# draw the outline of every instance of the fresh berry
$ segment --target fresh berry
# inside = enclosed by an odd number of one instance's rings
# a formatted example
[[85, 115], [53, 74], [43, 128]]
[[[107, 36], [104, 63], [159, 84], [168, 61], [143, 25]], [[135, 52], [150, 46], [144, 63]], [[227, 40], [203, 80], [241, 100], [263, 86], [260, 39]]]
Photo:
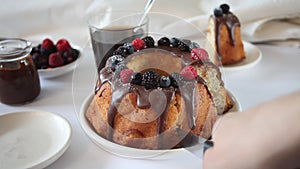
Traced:
[[130, 82], [131, 78], [132, 73], [133, 75], [133, 70], [131, 69], [125, 69], [121, 70], [120, 74], [120, 78], [123, 83], [127, 83]]
[[151, 70], [149, 71], [144, 73], [142, 79], [142, 85], [144, 85], [145, 89], [153, 89], [157, 87], [158, 83], [158, 75], [155, 71], [151, 71]]
[[43, 49], [50, 50], [54, 48], [54, 43], [49, 39], [47, 38], [43, 40], [41, 46]]
[[134, 48], [132, 44], [130, 43], [124, 43], [123, 45], [124, 49], [126, 52], [126, 54], [132, 54], [134, 52]]
[[132, 74], [131, 77], [131, 84], [141, 85], [140, 84], [142, 83], [142, 79], [143, 75], [139, 72], [136, 72]]
[[205, 60], [209, 59], [209, 55], [208, 55], [207, 51], [201, 48], [194, 48], [190, 53], [190, 57], [195, 60]]
[[170, 42], [173, 48], [174, 47], [178, 47], [180, 42], [180, 40], [174, 37], [172, 38], [171, 38]]
[[116, 65], [115, 70], [115, 74], [118, 76], [120, 76], [120, 72], [125, 69], [129, 69], [128, 68], [124, 63], [119, 63], [121, 64]]
[[113, 71], [115, 71], [118, 64], [120, 64], [124, 62], [125, 60], [125, 58], [123, 56], [119, 55], [114, 55], [107, 60], [107, 64], [110, 66]]
[[144, 41], [142, 39], [138, 38], [137, 38], [133, 40], [132, 43], [133, 46], [135, 51], [140, 50], [146, 47], [144, 46], [146, 45]]
[[180, 41], [179, 40], [178, 47], [181, 51], [189, 51], [189, 49], [190, 41], [184, 40]]
[[66, 39], [61, 39], [56, 43], [56, 47], [58, 51], [62, 53], [70, 49], [71, 49], [71, 47], [69, 43]]
[[150, 36], [148, 36], [142, 39], [145, 43], [147, 48], [152, 47], [154, 47], [155, 43], [153, 38]]
[[180, 83], [181, 85], [183, 81], [183, 77], [179, 74], [180, 73], [175, 72], [171, 73], [170, 77], [169, 75], [171, 81], [171, 85], [174, 87], [179, 87]]
[[[32, 55], [35, 53], [40, 53], [40, 48], [41, 46], [40, 45], [38, 46], [33, 47], [30, 53]], [[39, 48], [39, 46], [40, 46], [40, 47]]]
[[222, 9], [223, 13], [228, 14], [230, 9], [230, 6], [227, 4], [221, 4], [220, 7]]
[[185, 80], [192, 80], [196, 78], [197, 76], [197, 72], [195, 68], [192, 66], [190, 65], [185, 67], [181, 70], [180, 74], [184, 79]]
[[191, 42], [190, 46], [189, 44], [189, 49], [190, 51], [195, 48], [199, 48], [201, 46], [199, 44], [195, 42]]
[[169, 38], [165, 37], [162, 37], [162, 38], [158, 40], [158, 45], [161, 46], [169, 46], [170, 45], [170, 41]]
[[117, 48], [113, 53], [113, 55], [120, 55], [124, 57], [128, 56], [127, 55], [127, 49], [126, 51], [125, 47], [121, 46]]
[[52, 67], [58, 67], [64, 65], [64, 61], [60, 54], [58, 53], [53, 53], [49, 55], [49, 65]]
[[166, 88], [170, 86], [171, 85], [171, 81], [169, 77], [170, 76], [161, 76], [159, 80], [159, 86], [163, 88]]
[[67, 63], [69, 63], [73, 61], [74, 60], [73, 57], [69, 56], [67, 59]]
[[220, 8], [215, 8], [214, 11], [214, 15], [217, 17], [219, 17], [223, 15], [223, 11], [222, 8], [218, 7]]

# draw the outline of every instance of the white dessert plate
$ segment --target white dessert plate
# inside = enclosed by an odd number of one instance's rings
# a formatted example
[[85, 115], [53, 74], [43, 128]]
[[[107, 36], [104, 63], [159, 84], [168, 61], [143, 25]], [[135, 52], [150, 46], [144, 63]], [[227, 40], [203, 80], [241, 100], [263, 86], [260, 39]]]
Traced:
[[262, 54], [259, 48], [256, 46], [248, 42], [244, 41], [243, 41], [245, 53], [246, 53], [246, 58], [243, 60], [241, 62], [229, 65], [224, 65], [223, 68], [226, 71], [234, 71], [238, 70], [252, 67], [259, 63], [262, 57]]
[[[84, 131], [91, 140], [98, 146], [104, 150], [115, 155], [127, 158], [150, 158], [161, 157], [161, 155], [164, 155], [169, 153], [174, 155], [174, 153], [181, 153], [185, 151], [189, 151], [190, 152], [195, 153], [200, 150], [202, 150], [202, 143], [206, 140], [200, 140], [198, 145], [187, 148], [182, 148], [166, 150], [156, 150], [138, 149], [120, 145], [112, 142], [102, 137], [96, 133], [87, 120], [85, 116], [85, 114], [93, 98], [94, 94], [90, 94], [85, 100], [82, 105], [79, 114], [79, 121]], [[239, 102], [237, 100], [232, 94], [231, 92], [228, 92], [230, 96], [234, 103], [234, 104], [233, 108], [229, 111], [241, 111], [241, 107]]]
[[54, 78], [65, 74], [69, 72], [70, 72], [76, 68], [76, 67], [80, 62], [83, 58], [82, 52], [82, 48], [78, 47], [80, 46], [72, 45], [71, 43], [72, 48], [77, 49], [79, 51], [79, 55], [77, 59], [74, 61], [70, 63], [59, 67], [46, 69], [38, 69], [39, 76], [43, 78]]
[[19, 168], [44, 168], [58, 159], [68, 148], [71, 142], [71, 136], [72, 130], [69, 122], [60, 116], [52, 113], [41, 111], [18, 111], [20, 112], [15, 112], [4, 114], [0, 116], [0, 168], [10, 169]]

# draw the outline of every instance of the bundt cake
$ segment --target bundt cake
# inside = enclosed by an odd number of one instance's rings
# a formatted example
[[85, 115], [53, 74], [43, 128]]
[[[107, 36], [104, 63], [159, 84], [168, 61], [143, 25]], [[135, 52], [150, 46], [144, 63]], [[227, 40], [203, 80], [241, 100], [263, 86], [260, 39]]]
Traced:
[[206, 49], [212, 49], [208, 51], [214, 63], [220, 65], [228, 65], [240, 62], [246, 57], [242, 40], [239, 18], [230, 11], [229, 5], [225, 4], [221, 4], [219, 8], [214, 8], [214, 14], [210, 16], [209, 21], [209, 26], [207, 34], [208, 41], [210, 46], [214, 46], [214, 48], [208, 48]]
[[107, 59], [105, 67], [100, 70], [98, 80], [95, 89], [95, 95], [85, 114], [86, 118], [97, 133], [104, 138], [119, 144], [131, 147], [145, 149], [167, 149], [190, 146], [197, 143], [199, 136], [206, 138], [211, 137], [212, 127], [218, 115], [228, 111], [232, 106], [232, 102], [224, 87], [219, 68], [209, 60], [207, 52], [196, 43], [190, 41], [164, 37], [158, 40], [156, 44], [154, 39], [150, 35], [142, 39], [136, 39], [131, 42], [125, 43], [113, 52], [111, 56]]

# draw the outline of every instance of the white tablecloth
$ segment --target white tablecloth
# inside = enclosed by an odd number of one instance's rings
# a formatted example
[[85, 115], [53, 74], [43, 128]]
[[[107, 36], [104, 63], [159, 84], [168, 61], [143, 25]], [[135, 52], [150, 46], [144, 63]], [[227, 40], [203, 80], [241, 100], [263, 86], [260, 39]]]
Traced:
[[[1, 11], [0, 21], [1, 25], [0, 37], [17, 37], [26, 38], [30, 40], [36, 40], [48, 36], [52, 37], [56, 39], [64, 37], [83, 48], [84, 59], [78, 66], [75, 71], [54, 79], [41, 79], [42, 90], [40, 96], [32, 103], [21, 106], [9, 106], [0, 103], [0, 114], [24, 110], [40, 110], [52, 112], [64, 116], [71, 124], [73, 129], [72, 142], [70, 146], [63, 156], [51, 165], [48, 169], [71, 169], [94, 168], [117, 169], [117, 168], [128, 169], [169, 169], [180, 169], [184, 168], [195, 169], [201, 168], [202, 161], [199, 157], [187, 151], [183, 153], [167, 155], [162, 159], [132, 159], [122, 158], [111, 154], [103, 150], [94, 144], [85, 134], [81, 128], [77, 117], [82, 101], [94, 90], [95, 73], [95, 69], [93, 56], [91, 48], [87, 44], [89, 40], [88, 30], [85, 21], [85, 14], [89, 12], [96, 13], [107, 8], [107, 1], [102, 0], [96, 1], [91, 0], [83, 1], [62, 1], [58, 0], [52, 1], [17, 1], [5, 0], [0, 7]], [[296, 48], [259, 45], [263, 55], [262, 60], [254, 67], [233, 72], [225, 72], [223, 75], [226, 87], [233, 93], [240, 103], [243, 109], [248, 108], [277, 97], [300, 89], [300, 49]], [[173, 15], [177, 15], [183, 18], [192, 18], [202, 14], [199, 5], [183, 4], [183, 1], [177, 0], [172, 2], [162, 1], [156, 1], [163, 4], [156, 4], [153, 9], [157, 12], [166, 12]], [[141, 11], [145, 2], [137, 1], [135, 5], [132, 1], [128, 1], [128, 9]], [[122, 5], [116, 6], [121, 1], [113, 1], [116, 7], [123, 8], [126, 3], [122, 1]], [[240, 6], [236, 4], [232, 8], [233, 10]], [[197, 0], [189, 2], [196, 4]], [[155, 26], [161, 26], [159, 21]], [[175, 5], [168, 6], [174, 2]], [[241, 18], [242, 21], [246, 19]]]

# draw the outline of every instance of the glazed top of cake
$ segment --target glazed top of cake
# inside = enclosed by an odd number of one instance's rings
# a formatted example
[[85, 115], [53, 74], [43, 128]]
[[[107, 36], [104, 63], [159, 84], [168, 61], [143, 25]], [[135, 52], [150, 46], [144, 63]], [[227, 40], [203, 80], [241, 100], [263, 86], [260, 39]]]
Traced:
[[227, 28], [230, 40], [231, 45], [234, 46], [235, 44], [235, 39], [234, 34], [235, 28], [236, 26], [240, 26], [240, 23], [236, 15], [233, 14], [230, 10], [230, 9], [229, 5], [225, 4], [223, 4], [219, 7], [214, 9], [214, 15], [211, 15], [211, 19], [212, 17], [215, 23], [215, 38], [217, 41], [217, 50], [219, 53], [220, 49], [220, 43], [219, 45], [220, 39], [220, 33], [221, 25], [225, 25]]
[[[136, 105], [140, 108], [152, 108], [157, 111], [163, 107], [161, 116], [159, 118], [159, 133], [162, 132], [165, 119], [165, 112], [167, 112], [169, 104], [176, 92], [180, 93], [186, 105], [186, 111], [188, 115], [188, 122], [190, 129], [195, 128], [194, 105], [194, 95], [195, 89], [198, 83], [201, 83], [205, 85], [205, 81], [198, 75], [196, 69], [191, 65], [198, 64], [206, 64], [215, 65], [209, 61], [207, 52], [196, 43], [188, 40], [180, 40], [176, 38], [171, 39], [164, 37], [158, 40], [157, 45], [152, 37], [148, 36], [142, 39], [136, 39], [131, 42], [125, 43], [116, 50], [106, 62], [106, 66], [99, 71], [99, 81], [96, 86], [95, 91], [97, 93], [103, 84], [107, 82], [111, 85], [112, 91], [112, 98], [108, 112], [108, 122], [111, 127], [113, 127], [113, 121], [117, 112], [117, 108], [115, 103], [119, 103], [124, 96], [129, 93], [135, 93], [137, 96], [137, 101]], [[150, 103], [158, 97], [164, 97], [164, 103], [153, 105]], [[219, 71], [219, 76], [221, 76]]]

